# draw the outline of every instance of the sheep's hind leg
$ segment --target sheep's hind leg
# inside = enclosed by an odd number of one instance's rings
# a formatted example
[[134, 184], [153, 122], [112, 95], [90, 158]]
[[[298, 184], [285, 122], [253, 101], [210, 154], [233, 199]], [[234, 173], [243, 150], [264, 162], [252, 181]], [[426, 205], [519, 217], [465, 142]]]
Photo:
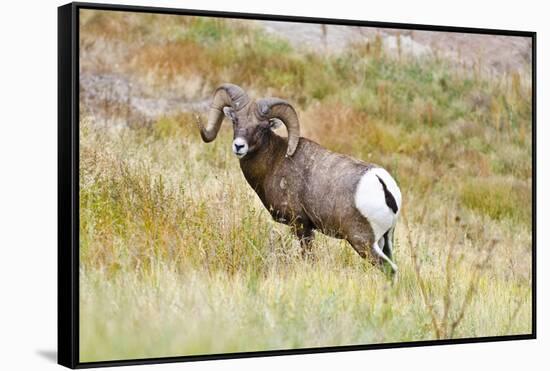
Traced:
[[[354, 236], [346, 239], [352, 246], [354, 250], [358, 253], [360, 257], [367, 260], [372, 264], [379, 267], [381, 266], [382, 262], [380, 258], [377, 254], [373, 254], [371, 250], [367, 247], [372, 245], [372, 239], [362, 237], [358, 236]], [[375, 244], [378, 242], [374, 242]]]
[[373, 241], [373, 236], [355, 235], [352, 237], [347, 239], [348, 241], [356, 251], [362, 258], [367, 258], [373, 264], [378, 267], [383, 271], [387, 273], [387, 269], [384, 269], [384, 263], [387, 263], [391, 269], [391, 274], [394, 275], [397, 271], [397, 267], [393, 261], [384, 254], [383, 249], [387, 247], [387, 242], [383, 236], [377, 240]]
[[[382, 259], [389, 264], [392, 270], [392, 274], [398, 273], [397, 272], [397, 265], [387, 256], [386, 255], [380, 247], [379, 242], [375, 242], [372, 247], [375, 254], [379, 256]], [[386, 235], [385, 235], [380, 239], [386, 239], [386, 244], [382, 244], [383, 247], [386, 247], [387, 243]], [[389, 246], [387, 247], [391, 249]]]
[[387, 250], [388, 248], [386, 240], [386, 235], [383, 236], [383, 237], [378, 240], [378, 244], [379, 248], [383, 251], [385, 255], [389, 257], [390, 259], [392, 258], [388, 255]]
[[380, 241], [382, 242], [381, 246], [380, 246], [383, 252], [389, 259], [393, 261], [393, 247], [394, 235], [395, 225], [394, 225], [385, 233], [383, 237]]
[[362, 235], [355, 235], [352, 237], [347, 239], [348, 241], [360, 256], [369, 260], [372, 264], [376, 266], [384, 272], [388, 273], [387, 269], [384, 269], [384, 262], [388, 263], [391, 268], [391, 274], [394, 275], [397, 273], [397, 266], [384, 254], [382, 250], [385, 247], [384, 236], [377, 241], [373, 241], [373, 237]]

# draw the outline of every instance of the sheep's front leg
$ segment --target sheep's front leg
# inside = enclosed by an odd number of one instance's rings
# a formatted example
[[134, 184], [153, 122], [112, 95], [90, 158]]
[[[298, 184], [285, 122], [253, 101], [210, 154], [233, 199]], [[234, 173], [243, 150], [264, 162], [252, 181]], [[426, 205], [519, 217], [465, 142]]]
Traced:
[[309, 227], [302, 224], [299, 224], [293, 227], [294, 232], [300, 241], [301, 249], [301, 254], [303, 259], [311, 258], [313, 257], [312, 248], [312, 243], [314, 236], [313, 229]]

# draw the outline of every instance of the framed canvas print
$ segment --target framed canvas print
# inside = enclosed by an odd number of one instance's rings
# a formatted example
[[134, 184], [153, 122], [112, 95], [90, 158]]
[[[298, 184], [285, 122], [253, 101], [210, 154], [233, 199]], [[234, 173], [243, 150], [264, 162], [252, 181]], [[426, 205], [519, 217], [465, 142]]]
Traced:
[[59, 48], [58, 319], [59, 363], [72, 368], [508, 340], [533, 339], [536, 335], [535, 91], [535, 32], [467, 28], [80, 3], [59, 7]]

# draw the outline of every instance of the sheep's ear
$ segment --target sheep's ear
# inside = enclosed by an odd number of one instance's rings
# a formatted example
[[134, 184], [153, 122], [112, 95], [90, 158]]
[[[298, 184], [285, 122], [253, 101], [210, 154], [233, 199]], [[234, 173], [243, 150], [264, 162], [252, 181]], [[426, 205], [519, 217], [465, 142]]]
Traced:
[[269, 120], [269, 124], [271, 129], [274, 130], [278, 129], [283, 123], [280, 119], [276, 118], [273, 118]]
[[233, 108], [227, 106], [223, 108], [223, 113], [224, 111], [225, 116], [231, 120], [234, 120], [235, 116]]

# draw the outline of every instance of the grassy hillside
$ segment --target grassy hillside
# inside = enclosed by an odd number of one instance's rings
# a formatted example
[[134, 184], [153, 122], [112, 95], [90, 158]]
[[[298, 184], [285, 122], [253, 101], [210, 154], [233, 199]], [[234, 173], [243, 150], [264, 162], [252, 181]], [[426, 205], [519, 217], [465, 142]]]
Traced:
[[[83, 73], [120, 75], [131, 80], [145, 97], [168, 96], [189, 100], [204, 99], [222, 81], [242, 85], [252, 96], [276, 95], [291, 101], [298, 111], [303, 134], [329, 148], [386, 167], [397, 179], [403, 192], [403, 216], [396, 232], [396, 259], [401, 273], [393, 284], [380, 272], [361, 260], [346, 242], [316, 234], [315, 261], [301, 260], [298, 244], [286, 226], [275, 223], [246, 182], [230, 149], [231, 133], [229, 125], [223, 125], [218, 139], [209, 145], [201, 142], [192, 112], [162, 115], [149, 123], [109, 126], [93, 113], [95, 108], [81, 103], [80, 166], [80, 259], [81, 361], [229, 352], [529, 333], [531, 328], [531, 188], [531, 83], [522, 77], [530, 71], [489, 76], [480, 69], [464, 70], [458, 64], [435, 55], [418, 58], [386, 52], [380, 38], [350, 47], [345, 53], [330, 55], [300, 52], [285, 41], [266, 34], [253, 22], [87, 11], [81, 15], [81, 67]], [[127, 101], [108, 102], [109, 114], [125, 116]]]

